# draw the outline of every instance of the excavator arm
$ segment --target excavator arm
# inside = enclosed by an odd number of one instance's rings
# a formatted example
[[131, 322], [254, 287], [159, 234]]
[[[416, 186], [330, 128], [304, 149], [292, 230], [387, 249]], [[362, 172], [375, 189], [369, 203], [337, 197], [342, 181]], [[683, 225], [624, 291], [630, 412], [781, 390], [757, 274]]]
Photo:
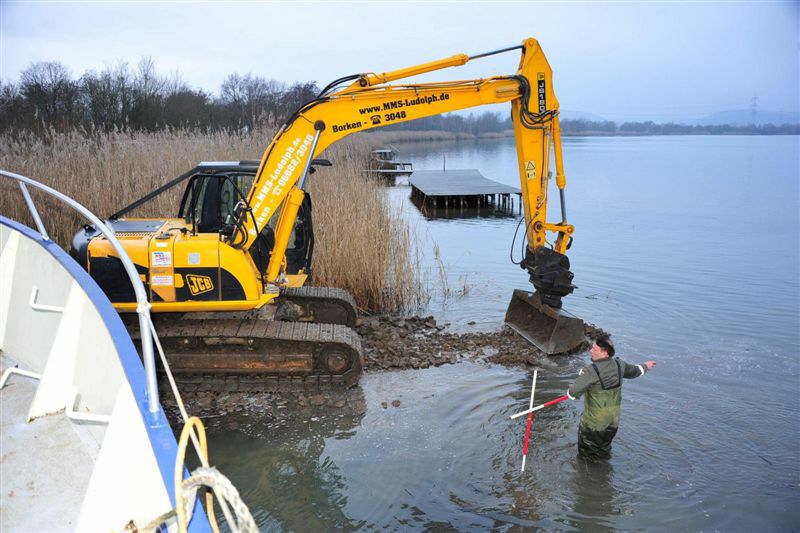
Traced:
[[[553, 91], [552, 70], [536, 39], [526, 39], [522, 45], [491, 53], [521, 49], [521, 59], [517, 74], [486, 79], [402, 85], [387, 85], [393, 81], [462, 64], [487, 54], [470, 57], [463, 54], [387, 73], [357, 75], [351, 85], [339, 90], [330, 85], [319, 96], [299, 109], [280, 130], [264, 154], [246, 202], [241, 204], [237, 217], [239, 230], [231, 236], [231, 245], [247, 250], [254, 242], [260, 231], [280, 208], [280, 214], [275, 226], [275, 242], [266, 275], [268, 282], [279, 284], [284, 255], [299, 207], [303, 201], [305, 181], [312, 159], [332, 144], [353, 133], [379, 127], [487, 104], [511, 102], [529, 251], [522, 263], [531, 267], [547, 241], [546, 232], [556, 232], [553, 249], [560, 256], [564, 254], [574, 229], [566, 220], [563, 192], [566, 183], [561, 156], [560, 130], [557, 116], [559, 104]], [[551, 153], [555, 159], [557, 185], [561, 192], [562, 220], [556, 223], [547, 222], [547, 187], [550, 177]], [[569, 288], [562, 282], [561, 293]]]
[[[562, 297], [573, 292], [572, 277], [566, 255], [574, 229], [566, 220], [565, 187], [558, 116], [559, 103], [553, 91], [552, 70], [536, 39], [526, 39], [522, 45], [471, 57], [461, 54], [440, 60], [381, 74], [368, 73], [341, 78], [325, 88], [318, 97], [302, 106], [280, 130], [264, 154], [246, 201], [240, 202], [235, 213], [235, 230], [228, 239], [231, 246], [246, 250], [253, 245], [260, 232], [276, 213], [275, 241], [266, 271], [266, 283], [280, 285], [283, 280], [284, 257], [298, 211], [303, 201], [305, 184], [313, 158], [332, 144], [353, 133], [430, 116], [490, 104], [511, 102], [525, 221], [526, 251], [521, 264], [529, 273], [537, 295], [524, 294], [528, 305], [515, 306], [527, 313], [533, 308], [537, 315], [549, 314], [556, 325], [565, 321], [559, 313]], [[517, 74], [473, 80], [391, 85], [393, 81], [464, 64], [473, 59], [517, 49], [522, 52]], [[547, 194], [553, 157], [560, 195], [561, 221], [547, 222]], [[539, 342], [540, 334], [526, 334], [525, 328], [514, 327], [514, 322], [531, 322], [524, 317], [509, 318], [515, 303], [513, 299], [506, 322], [551, 354], [561, 346]], [[548, 248], [548, 232], [557, 234]], [[577, 337], [578, 326], [573, 324], [571, 337]]]

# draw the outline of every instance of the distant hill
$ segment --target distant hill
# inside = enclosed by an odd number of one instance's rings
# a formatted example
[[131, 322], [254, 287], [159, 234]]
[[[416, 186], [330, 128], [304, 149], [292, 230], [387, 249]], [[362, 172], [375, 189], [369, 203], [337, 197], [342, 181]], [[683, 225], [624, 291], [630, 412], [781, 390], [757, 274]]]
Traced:
[[759, 125], [772, 124], [776, 125], [789, 124], [800, 124], [800, 112], [788, 112], [768, 110], [756, 110], [755, 115], [751, 109], [743, 109], [741, 110], [729, 110], [714, 113], [692, 120], [686, 122], [690, 125], [748, 125], [752, 124]]

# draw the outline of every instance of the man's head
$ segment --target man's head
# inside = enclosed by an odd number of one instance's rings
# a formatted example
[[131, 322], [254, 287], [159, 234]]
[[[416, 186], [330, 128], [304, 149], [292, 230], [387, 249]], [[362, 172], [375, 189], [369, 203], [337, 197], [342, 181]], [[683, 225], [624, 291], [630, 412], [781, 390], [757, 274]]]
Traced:
[[615, 348], [608, 335], [600, 335], [595, 340], [590, 351], [592, 360], [601, 360], [609, 357], [613, 357], [615, 353]]

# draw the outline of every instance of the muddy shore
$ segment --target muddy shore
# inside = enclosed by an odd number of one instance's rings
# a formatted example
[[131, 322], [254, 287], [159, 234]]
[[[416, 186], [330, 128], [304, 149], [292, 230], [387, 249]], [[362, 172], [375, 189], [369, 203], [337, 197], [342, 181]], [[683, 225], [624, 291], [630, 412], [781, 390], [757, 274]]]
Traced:
[[[507, 327], [497, 331], [466, 333], [447, 332], [447, 324], [439, 324], [432, 316], [404, 318], [377, 316], [362, 318], [356, 329], [362, 337], [366, 373], [405, 369], [421, 369], [468, 360], [480, 360], [502, 365], [541, 365], [549, 357]], [[360, 418], [366, 411], [363, 392], [356, 387], [345, 391], [338, 391], [259, 393], [217, 391], [182, 393], [188, 412], [201, 417], [208, 427], [223, 426], [228, 429], [232, 427], [248, 432], [274, 430], [299, 421], [310, 423], [346, 416]], [[165, 411], [175, 427], [180, 427], [180, 415], [173, 396], [162, 386], [162, 401]], [[585, 324], [587, 341], [571, 353], [579, 353], [589, 348], [589, 341], [603, 331], [590, 324]], [[385, 410], [396, 406], [393, 401], [381, 405]]]
[[[456, 362], [463, 359], [482, 359], [499, 364], [534, 364], [546, 355], [507, 327], [497, 331], [466, 333], [451, 333], [446, 331], [448, 324], [438, 324], [432, 316], [399, 318], [383, 317], [364, 317], [356, 329], [362, 337], [366, 370], [422, 368]], [[579, 353], [589, 348], [589, 340], [597, 336], [602, 330], [590, 324], [585, 324], [587, 341], [569, 353]]]

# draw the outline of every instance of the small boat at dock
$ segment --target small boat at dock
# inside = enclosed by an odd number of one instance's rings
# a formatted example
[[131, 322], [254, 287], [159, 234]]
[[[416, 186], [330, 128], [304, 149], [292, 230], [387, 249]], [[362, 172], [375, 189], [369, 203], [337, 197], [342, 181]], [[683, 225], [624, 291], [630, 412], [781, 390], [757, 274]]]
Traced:
[[369, 164], [369, 168], [362, 172], [372, 175], [387, 176], [405, 176], [413, 173], [413, 164], [410, 162], [402, 162], [397, 160], [399, 153], [394, 147], [387, 147], [373, 150], [370, 153]]

